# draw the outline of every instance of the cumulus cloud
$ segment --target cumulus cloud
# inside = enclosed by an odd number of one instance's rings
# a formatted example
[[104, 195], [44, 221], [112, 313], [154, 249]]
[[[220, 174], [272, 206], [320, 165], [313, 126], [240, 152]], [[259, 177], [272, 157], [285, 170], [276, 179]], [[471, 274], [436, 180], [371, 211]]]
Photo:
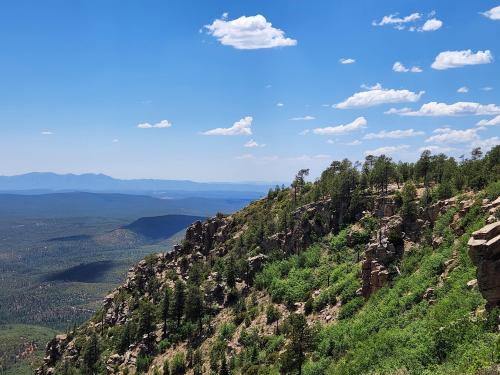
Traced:
[[255, 140], [252, 139], [250, 140], [244, 144], [244, 147], [249, 148], [264, 147], [267, 145], [263, 144], [260, 144], [255, 141]]
[[372, 150], [367, 150], [363, 153], [366, 155], [372, 155], [377, 156], [384, 155], [388, 155], [396, 153], [400, 151], [403, 151], [409, 148], [409, 145], [398, 145], [394, 146], [388, 146], [382, 147]]
[[408, 108], [397, 109], [393, 108], [385, 112], [387, 114], [398, 114], [402, 116], [429, 116], [433, 117], [442, 116], [479, 115], [493, 115], [500, 114], [500, 107], [493, 104], [484, 105], [479, 103], [471, 102], [459, 102], [452, 104], [429, 102], [430, 103], [423, 104], [419, 110], [415, 111]]
[[298, 117], [294, 117], [289, 120], [296, 121], [308, 121], [315, 120], [316, 118], [312, 116], [306, 115], [308, 116]]
[[352, 123], [346, 124], [321, 128], [317, 128], [313, 129], [313, 134], [324, 135], [341, 135], [350, 133], [367, 127], [367, 120], [363, 117], [357, 117]]
[[434, 31], [439, 29], [442, 27], [443, 23], [442, 21], [435, 18], [433, 18], [426, 21], [421, 28], [418, 29], [418, 31], [423, 32]]
[[417, 93], [404, 89], [405, 90], [384, 89], [380, 86], [379, 86], [367, 91], [355, 93], [344, 101], [333, 106], [339, 109], [370, 107], [390, 103], [413, 102], [417, 102], [426, 91], [421, 91]]
[[418, 73], [422, 72], [422, 70], [420, 67], [416, 66], [415, 66], [408, 68], [404, 66], [401, 62], [395, 62], [392, 69], [393, 69], [393, 71], [400, 73], [412, 72], [413, 73]]
[[227, 18], [216, 19], [212, 24], [205, 26], [209, 34], [215, 37], [221, 44], [231, 46], [237, 49], [242, 49], [246, 50], [294, 46], [297, 44], [297, 40], [285, 37], [285, 32], [272, 26], [263, 15], [258, 14], [254, 16], [245, 16], [232, 20], [227, 20]]
[[431, 66], [434, 69], [439, 70], [443, 70], [453, 68], [457, 68], [465, 66], [472, 65], [487, 64], [493, 62], [493, 56], [490, 50], [480, 51], [474, 53], [470, 50], [454, 51], [445, 51], [438, 54]]
[[383, 130], [377, 133], [369, 133], [364, 136], [364, 139], [397, 139], [413, 137], [418, 136], [426, 134], [421, 131], [416, 131], [413, 129], [408, 129], [406, 130], [399, 130], [387, 131]]
[[154, 124], [148, 123], [141, 123], [137, 125], [137, 128], [143, 129], [160, 128], [169, 128], [173, 125], [167, 120], [162, 120], [159, 122]]
[[352, 64], [356, 62], [356, 60], [352, 58], [342, 58], [338, 61], [342, 64]]
[[433, 131], [434, 135], [426, 139], [425, 142], [434, 143], [446, 143], [444, 144], [453, 143], [469, 143], [481, 139], [477, 133], [482, 128], [474, 128], [462, 130], [457, 130], [449, 128], [438, 128]]
[[480, 121], [475, 125], [480, 126], [493, 126], [500, 125], [500, 114], [492, 119], [488, 120], [482, 120]]
[[464, 86], [463, 86], [457, 89], [458, 94], [459, 93], [468, 93], [469, 91], [468, 87]]
[[500, 20], [500, 5], [482, 13], [481, 14], [488, 18], [492, 20]]
[[372, 25], [374, 26], [378, 26], [393, 25], [398, 27], [399, 29], [404, 24], [416, 21], [420, 19], [422, 14], [418, 13], [413, 13], [409, 15], [404, 17], [399, 17], [398, 14], [393, 14], [385, 16], [378, 22], [373, 20]]
[[203, 135], [216, 136], [223, 136], [252, 135], [251, 125], [253, 121], [253, 117], [247, 116], [234, 123], [231, 127], [227, 128], [217, 128], [206, 131], [202, 133]]

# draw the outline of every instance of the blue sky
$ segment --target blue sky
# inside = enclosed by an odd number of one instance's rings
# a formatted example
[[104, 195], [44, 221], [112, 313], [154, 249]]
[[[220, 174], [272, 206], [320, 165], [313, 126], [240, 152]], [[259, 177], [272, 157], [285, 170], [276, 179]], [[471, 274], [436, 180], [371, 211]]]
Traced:
[[424, 148], [457, 156], [467, 153], [476, 145], [487, 149], [500, 142], [500, 1], [268, 1], [138, 1], [122, 0], [28, 1], [3, 1], [0, 13], [0, 174], [16, 174], [30, 171], [99, 172], [122, 178], [165, 178], [210, 181], [290, 180], [298, 168], [309, 167], [315, 177], [334, 159], [362, 160], [367, 153], [385, 153], [397, 160], [414, 160]]

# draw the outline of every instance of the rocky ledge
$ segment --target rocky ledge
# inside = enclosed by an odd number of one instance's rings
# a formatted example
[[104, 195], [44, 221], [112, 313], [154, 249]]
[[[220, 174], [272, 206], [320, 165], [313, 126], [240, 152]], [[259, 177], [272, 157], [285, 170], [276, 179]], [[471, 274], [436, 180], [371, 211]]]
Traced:
[[480, 292], [487, 301], [487, 308], [492, 308], [500, 306], [500, 220], [487, 225], [473, 233], [468, 243], [469, 247], [469, 254], [473, 262], [477, 267], [477, 279]]

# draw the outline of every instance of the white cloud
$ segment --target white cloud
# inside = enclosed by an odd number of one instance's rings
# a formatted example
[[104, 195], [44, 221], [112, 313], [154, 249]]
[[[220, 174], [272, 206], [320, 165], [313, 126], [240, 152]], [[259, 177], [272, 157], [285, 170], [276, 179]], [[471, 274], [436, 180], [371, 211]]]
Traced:
[[463, 86], [457, 89], [458, 94], [459, 93], [468, 93], [469, 91], [468, 87], [464, 86]]
[[439, 29], [442, 27], [443, 23], [442, 21], [435, 18], [434, 18], [427, 20], [422, 27], [418, 29], [418, 31], [423, 32], [434, 31]]
[[169, 128], [173, 125], [167, 120], [162, 120], [159, 122], [154, 124], [146, 123], [141, 123], [137, 125], [137, 128], [143, 129], [160, 128]]
[[409, 145], [399, 145], [395, 146], [388, 146], [382, 147], [372, 150], [367, 150], [363, 153], [366, 155], [372, 155], [377, 156], [384, 155], [388, 155], [396, 153], [400, 151], [403, 151], [409, 148]]
[[44, 135], [51, 135], [55, 134], [51, 131], [41, 131], [41, 133], [39, 134]]
[[377, 133], [369, 133], [364, 136], [364, 139], [397, 139], [413, 137], [418, 136], [426, 134], [421, 131], [416, 131], [413, 129], [408, 129], [406, 130], [399, 130], [387, 131], [383, 130]]
[[500, 125], [500, 114], [492, 119], [488, 120], [482, 120], [480, 121], [475, 125], [480, 126], [493, 126]]
[[422, 105], [420, 109], [415, 112], [408, 108], [398, 109], [393, 108], [385, 112], [387, 114], [398, 114], [402, 116], [449, 116], [472, 115], [493, 115], [500, 114], [500, 107], [493, 104], [489, 104], [485, 105], [473, 102], [459, 102], [452, 104], [432, 102]]
[[480, 51], [474, 53], [470, 50], [454, 51], [445, 51], [438, 54], [431, 66], [434, 69], [439, 70], [443, 70], [453, 68], [457, 68], [470, 65], [487, 64], [493, 62], [493, 56], [490, 50]]
[[325, 154], [316, 154], [318, 155], [314, 155], [313, 158], [318, 159], [331, 159], [331, 155]]
[[481, 90], [486, 91], [492, 91], [493, 89], [493, 87], [489, 86], [485, 86], [487, 87], [482, 87]]
[[355, 140], [353, 141], [345, 144], [348, 146], [356, 146], [361, 144], [363, 143], [359, 140]]
[[324, 135], [334, 135], [332, 134], [338, 135], [347, 134], [367, 127], [367, 120], [363, 117], [358, 117], [352, 122], [348, 124], [335, 126], [331, 127], [317, 128], [313, 129], [313, 134]]
[[307, 115], [309, 116], [297, 117], [292, 118], [289, 120], [296, 121], [308, 121], [315, 120], [316, 118], [312, 116], [311, 116]]
[[282, 107], [285, 105], [283, 104], [285, 103], [279, 102], [275, 105], [278, 107]]
[[403, 24], [412, 22], [416, 21], [421, 18], [421, 14], [419, 13], [414, 13], [402, 18], [397, 15], [399, 14], [393, 14], [386, 16], [383, 17], [379, 22], [375, 21], [372, 22], [372, 25], [375, 26], [394, 25], [399, 28], [397, 29], [402, 29], [404, 28]]
[[242, 160], [255, 159], [255, 156], [252, 154], [246, 153], [248, 154], [244, 154], [236, 157], [236, 159]]
[[435, 154], [444, 153], [448, 153], [457, 149], [447, 146], [430, 145], [428, 146], [419, 148], [418, 152], [424, 152], [422, 151], [428, 150]]
[[422, 72], [422, 69], [420, 68], [421, 67], [415, 66], [408, 68], [404, 66], [401, 62], [395, 62], [392, 69], [396, 72], [403, 73], [407, 72], [418, 73]]
[[479, 147], [481, 147], [482, 151], [485, 152], [489, 151], [492, 148], [498, 145], [500, 145], [500, 138], [496, 136], [491, 138], [475, 140], [472, 144], [472, 148]]
[[217, 19], [211, 24], [205, 26], [209, 34], [215, 37], [221, 44], [231, 46], [237, 49], [246, 49], [244, 50], [294, 46], [298, 43], [296, 40], [286, 37], [284, 31], [273, 27], [271, 23], [263, 16], [259, 14], [257, 15], [248, 17], [244, 16], [233, 20], [228, 20], [225, 18]]
[[492, 20], [500, 20], [500, 5], [482, 13], [481, 14], [488, 18]]
[[252, 139], [250, 140], [244, 144], [244, 147], [248, 148], [252, 148], [261, 147], [261, 148], [267, 146], [264, 144], [260, 144], [255, 141], [255, 140]]
[[110, 142], [114, 143], [118, 143], [120, 141], [118, 139], [114, 139]]
[[369, 107], [389, 103], [414, 102], [418, 101], [425, 92], [421, 90], [418, 94], [408, 90], [405, 90], [384, 89], [380, 87], [373, 88], [375, 89], [356, 93], [344, 101], [333, 106], [339, 109]]
[[306, 135], [311, 131], [308, 129], [306, 129], [300, 132], [299, 131], [299, 135]]
[[215, 135], [216, 136], [225, 136], [248, 135], [252, 135], [251, 124], [252, 126], [253, 117], [247, 116], [234, 123], [231, 127], [227, 128], [217, 128], [209, 130], [201, 134], [211, 136]]
[[352, 58], [342, 58], [338, 61], [342, 64], [352, 64], [356, 62], [356, 60]]
[[474, 128], [462, 130], [457, 130], [449, 128], [438, 128], [433, 131], [434, 135], [425, 140], [425, 142], [434, 143], [443, 143], [447, 144], [452, 143], [469, 143], [480, 139], [477, 133], [481, 128]]

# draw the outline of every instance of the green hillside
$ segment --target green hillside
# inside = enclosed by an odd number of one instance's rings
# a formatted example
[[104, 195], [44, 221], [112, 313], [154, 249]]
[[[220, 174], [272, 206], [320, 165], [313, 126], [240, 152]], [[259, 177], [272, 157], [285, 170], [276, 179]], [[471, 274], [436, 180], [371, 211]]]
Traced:
[[500, 218], [500, 145], [483, 156], [476, 148], [470, 158], [458, 163], [452, 158], [424, 152], [416, 163], [396, 163], [386, 156], [367, 157], [363, 165], [355, 165], [347, 160], [335, 162], [313, 183], [304, 182], [309, 171], [301, 169], [289, 188], [275, 188], [264, 198], [229, 216], [218, 215], [203, 223], [195, 222], [187, 230], [184, 240], [170, 253], [152, 254], [137, 264], [122, 285], [105, 298], [104, 304], [89, 321], [50, 343], [46, 361], [37, 374], [308, 374], [498, 374], [500, 358], [499, 308], [492, 294], [500, 276], [496, 269], [497, 257], [483, 254], [480, 278], [468, 251], [472, 232], [482, 229], [474, 238], [477, 243], [497, 245]]

